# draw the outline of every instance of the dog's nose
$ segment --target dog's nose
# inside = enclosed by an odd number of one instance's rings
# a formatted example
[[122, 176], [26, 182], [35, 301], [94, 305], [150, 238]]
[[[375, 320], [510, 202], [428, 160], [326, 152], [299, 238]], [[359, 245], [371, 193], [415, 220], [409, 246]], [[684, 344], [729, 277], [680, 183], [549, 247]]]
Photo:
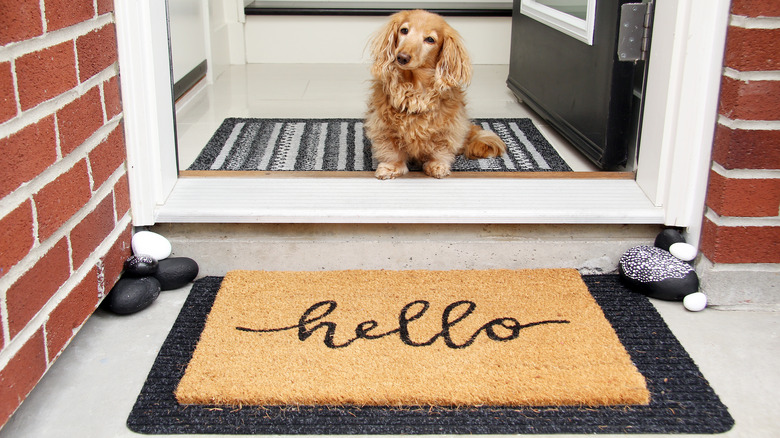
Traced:
[[405, 65], [409, 63], [411, 59], [411, 56], [406, 53], [402, 52], [397, 55], [397, 62], [402, 65]]

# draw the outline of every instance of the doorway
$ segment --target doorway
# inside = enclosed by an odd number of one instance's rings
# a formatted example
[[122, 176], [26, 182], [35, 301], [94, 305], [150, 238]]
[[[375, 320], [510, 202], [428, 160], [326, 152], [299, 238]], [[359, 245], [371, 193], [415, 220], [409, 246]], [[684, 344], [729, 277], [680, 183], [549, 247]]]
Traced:
[[[370, 75], [365, 43], [386, 20], [385, 16], [365, 16], [347, 17], [333, 16], [313, 18], [290, 16], [245, 16], [244, 31], [248, 46], [245, 64], [232, 65], [215, 75], [213, 82], [204, 84], [196, 92], [177, 103], [178, 162], [184, 176], [197, 155], [226, 117], [289, 118], [362, 118], [365, 113]], [[475, 63], [474, 79], [468, 91], [469, 112], [472, 117], [513, 118], [531, 118], [541, 132], [573, 170], [590, 172], [598, 170], [576, 150], [549, 124], [517, 99], [507, 87], [509, 44], [511, 17], [477, 17], [447, 16], [448, 21], [463, 34]], [[323, 25], [330, 23], [343, 35], [329, 35], [346, 54], [336, 53], [326, 46], [309, 48], [303, 46], [317, 44], [317, 35]], [[264, 35], [273, 34], [283, 29], [297, 37], [297, 41], [277, 43], [284, 48], [277, 47]], [[320, 62], [321, 52], [327, 52], [329, 63]], [[356, 41], [350, 45], [340, 40], [346, 36]], [[446, 3], [448, 9], [453, 9], [456, 3]], [[301, 46], [303, 40], [313, 40]]]
[[[380, 186], [367, 182], [365, 190], [379, 190], [406, 200], [399, 210], [378, 212], [354, 205], [362, 201], [347, 189], [341, 197], [334, 191], [343, 181], [319, 182], [314, 185], [281, 186], [268, 179], [242, 179], [241, 184], [223, 179], [217, 188], [212, 178], [178, 178], [171, 101], [170, 65], [168, 55], [156, 42], [166, 40], [166, 25], [159, 1], [115, 0], [130, 191], [134, 224], [138, 226], [164, 222], [322, 222], [323, 215], [331, 222], [357, 222], [378, 221], [393, 223], [414, 221], [470, 223], [657, 223], [688, 228], [693, 241], [700, 225], [707, 178], [728, 18], [729, 0], [706, 0], [664, 1], [656, 5], [656, 27], [668, 30], [654, 36], [653, 51], [656, 56], [648, 74], [648, 96], [640, 157], [635, 179], [600, 181], [587, 177], [583, 180], [508, 181], [498, 180], [470, 182], [462, 188], [478, 190], [469, 184], [499, 195], [495, 203], [479, 202], [473, 215], [456, 202], [433, 210], [428, 194], [420, 189], [453, 190], [461, 183], [454, 179], [438, 185], [408, 181]], [[311, 197], [328, 193], [331, 197], [328, 209], [313, 212], [311, 206], [290, 209], [279, 203], [277, 188]], [[584, 197], [581, 189], [586, 186], [594, 196]]]
[[[347, 119], [364, 117], [370, 76], [366, 64], [248, 64], [232, 66], [212, 83], [204, 85], [198, 94], [177, 105], [178, 161], [182, 176], [191, 175], [193, 171], [187, 170], [225, 119], [231, 117], [254, 118], [278, 118]], [[470, 116], [482, 118], [532, 118], [536, 126], [558, 153], [574, 171], [596, 171], [597, 169], [577, 151], [547, 123], [525, 105], [518, 102], [504, 83], [509, 70], [507, 65], [476, 65], [473, 81], [468, 91], [468, 107]]]

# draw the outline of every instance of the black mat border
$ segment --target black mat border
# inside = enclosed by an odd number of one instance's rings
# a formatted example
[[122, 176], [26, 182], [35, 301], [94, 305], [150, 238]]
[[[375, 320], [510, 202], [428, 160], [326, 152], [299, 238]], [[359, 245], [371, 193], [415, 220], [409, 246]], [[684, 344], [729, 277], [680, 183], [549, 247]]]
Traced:
[[173, 393], [191, 357], [221, 281], [222, 277], [207, 277], [196, 281], [152, 368], [127, 422], [132, 431], [149, 434], [509, 434], [705, 433], [720, 433], [731, 429], [734, 421], [711, 387], [647, 298], [624, 288], [616, 275], [583, 276], [583, 278], [642, 374], [646, 377], [653, 398], [650, 406], [590, 407], [519, 407], [428, 408], [274, 406], [237, 408], [212, 406], [186, 406], [177, 404]]

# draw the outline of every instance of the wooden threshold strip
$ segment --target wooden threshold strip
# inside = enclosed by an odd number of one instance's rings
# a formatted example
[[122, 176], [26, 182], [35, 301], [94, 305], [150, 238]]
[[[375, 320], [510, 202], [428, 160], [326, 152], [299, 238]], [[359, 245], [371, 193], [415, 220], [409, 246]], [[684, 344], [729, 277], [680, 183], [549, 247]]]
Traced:
[[[236, 171], [214, 170], [185, 170], [179, 172], [179, 178], [203, 178], [216, 177], [223, 178], [227, 177], [234, 178], [374, 178], [374, 171]], [[632, 172], [491, 172], [479, 172], [457, 171], [446, 178], [461, 179], [495, 178], [506, 179], [583, 179], [606, 180], [634, 180], [636, 175]], [[418, 171], [410, 173], [400, 178], [430, 178], [423, 173]]]

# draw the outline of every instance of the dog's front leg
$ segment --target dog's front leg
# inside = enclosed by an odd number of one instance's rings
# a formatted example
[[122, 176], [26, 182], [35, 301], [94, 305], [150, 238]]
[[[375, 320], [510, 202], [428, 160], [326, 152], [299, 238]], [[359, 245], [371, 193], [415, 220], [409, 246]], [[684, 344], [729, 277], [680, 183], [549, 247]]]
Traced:
[[376, 178], [382, 180], [391, 179], [402, 176], [408, 173], [407, 161], [408, 157], [404, 152], [394, 145], [388, 145], [384, 147], [375, 143], [374, 154], [378, 162], [377, 169], [375, 174]]

